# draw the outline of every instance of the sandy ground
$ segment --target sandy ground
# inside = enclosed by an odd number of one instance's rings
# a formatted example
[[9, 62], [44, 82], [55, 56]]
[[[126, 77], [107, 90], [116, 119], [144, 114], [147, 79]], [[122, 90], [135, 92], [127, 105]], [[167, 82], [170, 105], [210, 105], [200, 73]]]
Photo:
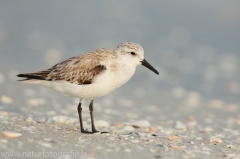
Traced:
[[[126, 92], [124, 89], [120, 89], [107, 96], [95, 100], [94, 111], [96, 126], [99, 130], [108, 131], [108, 134], [80, 134], [77, 112], [77, 107], [78, 99], [63, 96], [49, 89], [38, 86], [27, 85], [12, 81], [2, 86], [1, 92], [0, 119], [0, 131], [2, 134], [0, 137], [0, 152], [1, 158], [22, 158], [39, 156], [41, 158], [106, 158], [198, 158], [240, 158], [240, 141], [239, 128], [240, 122], [239, 109], [236, 104], [227, 103], [221, 100], [210, 100], [203, 98], [198, 92], [189, 92], [181, 88], [176, 88], [172, 90], [158, 92], [157, 96], [149, 96], [138, 89]], [[88, 111], [88, 101], [85, 100], [83, 109], [84, 127], [90, 130], [90, 119]], [[152, 104], [155, 100], [159, 104]], [[12, 157], [15, 155], [21, 155], [18, 157]], [[14, 155], [11, 157], [6, 155]]]

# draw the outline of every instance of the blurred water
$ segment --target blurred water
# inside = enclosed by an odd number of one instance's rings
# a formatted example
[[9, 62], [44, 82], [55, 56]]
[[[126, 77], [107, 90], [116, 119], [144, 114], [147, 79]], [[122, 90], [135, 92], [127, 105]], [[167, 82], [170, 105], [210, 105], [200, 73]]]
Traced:
[[[146, 103], [157, 105], [161, 100], [162, 94], [169, 94], [175, 92], [171, 98], [177, 98], [184, 94], [180, 92], [196, 92], [204, 99], [210, 100], [215, 99], [219, 99], [227, 103], [240, 104], [240, 50], [239, 46], [240, 36], [240, 1], [235, 0], [229, 1], [220, 0], [218, 1], [193, 1], [189, 0], [173, 1], [149, 1], [141, 2], [136, 0], [128, 1], [115, 2], [107, 0], [91, 2], [85, 1], [70, 1], [56, 0], [46, 2], [44, 1], [8, 1], [0, 0], [0, 94], [7, 95], [16, 98], [20, 98], [17, 93], [21, 93], [24, 89], [28, 88], [40, 90], [38, 87], [22, 85], [16, 82], [14, 75], [18, 73], [39, 71], [48, 68], [54, 64], [72, 56], [90, 51], [97, 48], [106, 47], [116, 48], [118, 44], [124, 41], [133, 41], [141, 44], [145, 50], [145, 58], [155, 67], [159, 70], [161, 76], [157, 76], [143, 67], [139, 67], [135, 75], [126, 86], [121, 87], [119, 92], [114, 92], [112, 96], [116, 99], [120, 95], [124, 94], [127, 99], [135, 99], [131, 96], [135, 94], [137, 99], [143, 98]], [[136, 100], [135, 106], [141, 101]]]

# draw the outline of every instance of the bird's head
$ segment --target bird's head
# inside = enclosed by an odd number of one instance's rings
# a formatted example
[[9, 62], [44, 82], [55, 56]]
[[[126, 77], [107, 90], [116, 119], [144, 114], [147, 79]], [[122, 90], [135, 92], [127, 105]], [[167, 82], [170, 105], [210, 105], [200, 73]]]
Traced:
[[141, 45], [137, 44], [138, 43], [128, 42], [124, 42], [120, 44], [115, 51], [118, 57], [120, 57], [125, 62], [136, 66], [141, 65], [142, 65], [148, 68], [154, 72], [154, 73], [159, 74], [157, 70], [147, 62], [144, 58], [144, 51]]

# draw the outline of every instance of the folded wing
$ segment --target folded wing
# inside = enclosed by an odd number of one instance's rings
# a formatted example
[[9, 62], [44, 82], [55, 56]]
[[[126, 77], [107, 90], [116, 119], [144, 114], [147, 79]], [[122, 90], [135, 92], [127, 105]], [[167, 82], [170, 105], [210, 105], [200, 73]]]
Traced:
[[[27, 78], [20, 81], [31, 80], [42, 80], [55, 81], [62, 80], [66, 81], [80, 85], [87, 84], [91, 84], [94, 77], [102, 73], [107, 69], [105, 65], [101, 62], [106, 58], [113, 58], [116, 56], [115, 55], [111, 49], [99, 49], [85, 54], [70, 58], [62, 62], [55, 65], [49, 69], [42, 71], [34, 73], [19, 74], [18, 77], [23, 77]], [[108, 54], [105, 53], [107, 52]]]

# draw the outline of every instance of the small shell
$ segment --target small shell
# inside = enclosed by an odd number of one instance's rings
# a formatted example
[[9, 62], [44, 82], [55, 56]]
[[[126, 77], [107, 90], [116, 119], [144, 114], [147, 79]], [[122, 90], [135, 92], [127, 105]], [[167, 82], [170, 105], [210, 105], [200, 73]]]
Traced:
[[10, 131], [2, 131], [2, 136], [8, 138], [16, 138], [22, 136], [22, 134], [16, 132]]
[[181, 138], [177, 136], [173, 135], [169, 136], [168, 135], [168, 140], [173, 141], [177, 141], [181, 140]]
[[223, 141], [221, 139], [214, 136], [213, 135], [210, 139], [210, 142], [216, 145], [222, 143]]
[[170, 145], [171, 148], [175, 149], [179, 149], [179, 146], [175, 145]]
[[149, 129], [150, 132], [154, 133], [158, 132], [158, 129], [156, 127], [152, 126], [150, 126]]

